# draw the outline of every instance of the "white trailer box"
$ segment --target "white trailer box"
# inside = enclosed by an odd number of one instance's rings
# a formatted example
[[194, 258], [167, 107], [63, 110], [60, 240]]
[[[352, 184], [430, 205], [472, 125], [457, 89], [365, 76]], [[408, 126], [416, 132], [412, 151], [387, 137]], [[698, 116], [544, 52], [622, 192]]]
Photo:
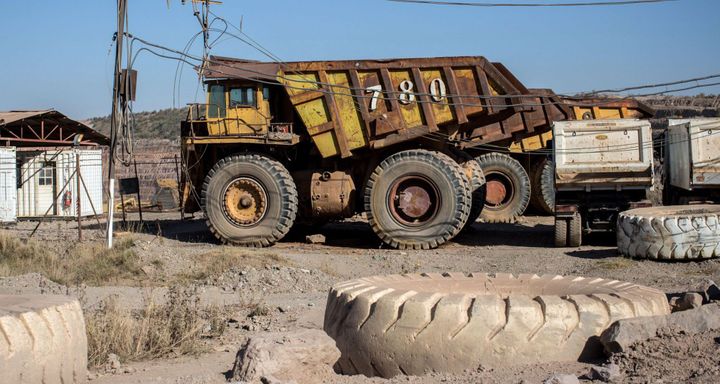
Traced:
[[619, 190], [624, 188], [651, 187], [653, 177], [653, 147], [650, 122], [632, 119], [618, 119], [616, 120], [588, 120], [556, 122], [553, 124], [556, 174], [556, 185], [558, 190]]
[[15, 222], [17, 218], [17, 184], [16, 151], [15, 147], [0, 147], [0, 222]]
[[720, 118], [699, 118], [695, 119], [669, 119], [669, 124], [667, 148], [666, 168], [669, 174], [669, 182], [672, 186], [686, 190], [707, 187], [720, 187]]
[[[77, 198], [80, 197], [81, 217], [103, 214], [102, 170], [102, 151], [95, 149], [64, 149], [18, 152], [18, 158], [20, 162], [20, 182], [17, 190], [18, 202], [18, 217], [24, 218], [51, 217], [77, 217]], [[75, 172], [77, 154], [80, 160], [80, 173], [82, 181], [78, 189]]]

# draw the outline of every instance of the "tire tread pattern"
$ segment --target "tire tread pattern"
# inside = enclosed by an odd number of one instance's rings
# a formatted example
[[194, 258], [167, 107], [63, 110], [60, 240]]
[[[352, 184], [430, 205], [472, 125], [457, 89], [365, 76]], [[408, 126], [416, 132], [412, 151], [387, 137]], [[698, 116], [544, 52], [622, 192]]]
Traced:
[[642, 259], [671, 260], [692, 260], [716, 258], [720, 257], [720, 229], [718, 225], [720, 218], [720, 208], [700, 205], [683, 207], [657, 207], [645, 209], [637, 209], [624, 212], [619, 215], [617, 227], [617, 240], [619, 253], [627, 257]]
[[266, 156], [258, 154], [244, 154], [242, 155], [233, 155], [220, 160], [208, 173], [204, 181], [201, 196], [201, 205], [206, 212], [207, 196], [207, 191], [210, 181], [215, 174], [226, 165], [233, 163], [254, 163], [262, 167], [270, 172], [274, 179], [278, 181], [281, 189], [280, 194], [282, 201], [281, 217], [279, 219], [277, 227], [269, 236], [251, 241], [247, 242], [240, 242], [234, 241], [223, 236], [208, 218], [206, 224], [213, 235], [224, 244], [229, 245], [252, 247], [259, 248], [271, 246], [285, 237], [292, 227], [296, 219], [298, 208], [298, 196], [297, 189], [291, 175], [285, 167], [281, 163]]
[[[530, 363], [577, 360], [590, 338], [598, 336], [615, 320], [640, 316], [666, 315], [670, 311], [665, 294], [661, 291], [633, 284], [610, 280], [575, 277], [497, 274], [447, 274], [416, 274], [367, 277], [337, 285], [329, 292], [324, 329], [334, 339], [342, 354], [337, 368], [346, 374], [359, 374], [389, 378], [398, 375], [422, 375], [434, 372], [460, 373], [467, 369], [476, 369], [479, 364], [485, 367], [507, 366], [518, 360]], [[479, 292], [490, 286], [488, 293], [473, 294], [441, 289], [437, 292], [417, 292], [404, 287], [416, 280], [428, 280], [437, 285], [477, 284]], [[501, 294], [491, 287], [520, 287], [528, 285], [537, 287], [537, 295], [519, 293]], [[564, 296], [544, 293], [552, 287], [575, 293]]]

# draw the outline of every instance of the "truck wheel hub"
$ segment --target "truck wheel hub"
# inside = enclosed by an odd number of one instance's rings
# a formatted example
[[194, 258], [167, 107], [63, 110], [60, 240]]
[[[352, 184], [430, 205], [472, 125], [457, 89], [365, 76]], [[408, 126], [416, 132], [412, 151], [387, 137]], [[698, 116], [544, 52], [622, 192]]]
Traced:
[[491, 205], [496, 206], [502, 204], [505, 199], [507, 194], [507, 190], [502, 182], [498, 180], [492, 180], [487, 182], [487, 189], [486, 202]]
[[257, 224], [264, 216], [266, 212], [267, 193], [261, 184], [252, 179], [246, 178], [238, 178], [229, 184], [224, 195], [224, 212], [226, 217], [235, 224], [241, 226], [251, 226]]
[[440, 196], [434, 184], [425, 178], [412, 176], [399, 179], [394, 183], [390, 191], [388, 204], [389, 203], [390, 211], [394, 219], [403, 224], [411, 226], [421, 225], [433, 219], [436, 215], [440, 200]]

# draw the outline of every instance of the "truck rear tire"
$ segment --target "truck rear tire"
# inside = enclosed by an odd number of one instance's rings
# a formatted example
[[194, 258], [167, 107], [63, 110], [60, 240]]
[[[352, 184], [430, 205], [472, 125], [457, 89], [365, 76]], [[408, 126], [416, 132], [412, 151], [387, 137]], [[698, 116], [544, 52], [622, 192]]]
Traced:
[[0, 295], [0, 382], [17, 384], [32, 383], [63, 384], [82, 383], [87, 382], [87, 358], [88, 348], [85, 323], [82, 310], [77, 300], [66, 296], [32, 295]]
[[487, 190], [484, 173], [478, 162], [474, 159], [471, 156], [462, 163], [463, 168], [469, 176], [470, 183], [472, 190], [472, 198], [471, 207], [468, 219], [462, 230], [464, 231], [469, 229], [479, 218], [484, 208]]
[[519, 162], [508, 155], [497, 153], [487, 153], [476, 158], [486, 176], [487, 195], [485, 205], [481, 216], [486, 222], [501, 223], [513, 222], [524, 213], [529, 203], [531, 192], [531, 184], [528, 174]]
[[542, 213], [550, 215], [554, 214], [555, 207], [554, 162], [548, 159], [546, 159], [533, 167], [532, 174], [532, 178], [531, 191], [532, 189], [531, 203], [533, 207]]
[[615, 321], [627, 318], [670, 314], [670, 309], [664, 292], [658, 290], [621, 281], [579, 277], [498, 274], [470, 273], [431, 273], [366, 277], [337, 284], [329, 292], [324, 320], [324, 329], [335, 341], [342, 354], [336, 367], [342, 374], [374, 376], [389, 378], [400, 375], [424, 375], [434, 372], [460, 373], [480, 367], [491, 368], [564, 361], [576, 361], [592, 350], [593, 340]]
[[295, 220], [298, 207], [298, 198], [295, 183], [286, 168], [280, 163], [266, 156], [258, 154], [246, 154], [230, 156], [218, 162], [207, 175], [202, 189], [202, 204], [210, 231], [223, 243], [251, 247], [267, 247], [282, 239], [289, 231]]
[[373, 230], [385, 244], [398, 249], [428, 249], [435, 248], [456, 236], [467, 222], [471, 204], [471, 197], [469, 182], [458, 164], [442, 153], [423, 150], [409, 150], [394, 154], [385, 159], [374, 171], [367, 182], [364, 198], [364, 207], [367, 214], [369, 223]]
[[619, 252], [626, 257], [671, 260], [684, 260], [707, 259], [720, 257], [720, 205], [697, 205], [695, 206], [676, 206], [641, 208], [627, 211], [620, 213], [618, 218], [617, 239]]

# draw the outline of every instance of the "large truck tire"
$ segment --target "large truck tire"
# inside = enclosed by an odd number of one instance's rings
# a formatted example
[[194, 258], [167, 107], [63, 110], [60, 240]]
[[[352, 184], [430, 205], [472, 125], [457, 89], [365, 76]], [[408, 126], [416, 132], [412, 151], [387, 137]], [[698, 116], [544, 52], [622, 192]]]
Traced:
[[468, 174], [472, 191], [470, 212], [467, 221], [462, 230], [465, 231], [471, 228], [471, 227], [479, 218], [484, 208], [487, 190], [485, 176], [479, 163], [472, 158], [468, 158], [461, 164], [467, 176]]
[[621, 212], [618, 218], [617, 239], [619, 252], [627, 257], [669, 260], [686, 260], [715, 258], [720, 257], [720, 205], [696, 205], [694, 206], [675, 206], [642, 208]]
[[408, 150], [391, 155], [380, 163], [371, 175], [365, 188], [364, 205], [370, 226], [382, 241], [391, 247], [399, 249], [430, 249], [435, 248], [456, 236], [467, 222], [471, 204], [471, 194], [468, 180], [460, 166], [448, 156], [441, 153], [424, 150]]
[[532, 170], [531, 189], [532, 191], [530, 204], [537, 210], [542, 213], [549, 215], [554, 214], [555, 208], [554, 161], [545, 159], [538, 164], [535, 164]]
[[330, 290], [324, 320], [324, 329], [335, 341], [342, 354], [335, 369], [344, 374], [359, 374], [388, 378], [398, 375], [423, 375], [433, 372], [459, 373], [468, 370], [560, 361], [573, 361], [588, 357], [588, 349], [602, 332], [617, 320], [643, 316], [667, 315], [670, 311], [665, 294], [658, 290], [620, 281], [578, 277], [497, 274], [493, 275], [481, 274], [432, 273], [367, 277], [337, 284]]
[[531, 192], [531, 184], [528, 174], [519, 162], [506, 154], [496, 153], [487, 153], [476, 158], [485, 175], [487, 191], [485, 206], [481, 215], [484, 221], [496, 223], [506, 223], [513, 222], [524, 213], [529, 203]]
[[210, 231], [223, 243], [241, 246], [256, 247], [267, 247], [282, 239], [289, 231], [295, 220], [298, 207], [298, 198], [296, 186], [290, 174], [282, 164], [266, 156], [257, 154], [248, 154], [230, 156], [218, 162], [207, 175], [202, 190], [202, 204]]
[[83, 383], [87, 381], [87, 335], [82, 310], [77, 300], [64, 296], [34, 295], [0, 295], [0, 382], [18, 384], [61, 384]]

